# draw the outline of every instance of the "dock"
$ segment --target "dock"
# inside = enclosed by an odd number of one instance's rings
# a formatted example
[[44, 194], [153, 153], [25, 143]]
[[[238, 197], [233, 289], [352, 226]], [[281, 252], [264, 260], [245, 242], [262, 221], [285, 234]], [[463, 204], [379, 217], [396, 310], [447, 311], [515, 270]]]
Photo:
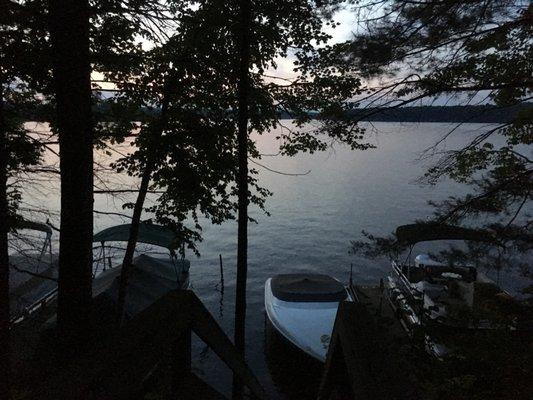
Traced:
[[421, 398], [409, 373], [410, 367], [402, 355], [411, 345], [411, 340], [396, 317], [384, 294], [383, 285], [370, 287], [360, 286], [351, 287], [357, 299], [355, 302], [341, 302], [336, 318], [324, 371], [318, 395], [318, 400], [355, 399], [361, 400], [382, 399], [415, 400]]

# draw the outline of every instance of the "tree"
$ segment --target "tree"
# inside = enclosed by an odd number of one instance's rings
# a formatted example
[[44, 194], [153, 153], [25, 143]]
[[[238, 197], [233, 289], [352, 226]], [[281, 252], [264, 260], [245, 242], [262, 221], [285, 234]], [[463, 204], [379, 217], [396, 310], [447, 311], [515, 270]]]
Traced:
[[[122, 268], [119, 309], [123, 309], [129, 272], [136, 243], [136, 232], [144, 207], [144, 202], [150, 186], [162, 194], [156, 200], [156, 204], [146, 209], [155, 215], [157, 221], [173, 229], [182, 241], [195, 252], [195, 241], [201, 239], [198, 212], [217, 223], [234, 216], [235, 203], [230, 200], [234, 190], [231, 186], [235, 179], [236, 155], [232, 123], [228, 121], [228, 91], [224, 80], [216, 77], [216, 72], [211, 67], [208, 54], [194, 54], [189, 47], [201, 33], [192, 21], [183, 21], [179, 32], [132, 62], [134, 73], [126, 79], [120, 80], [125, 74], [124, 69], [106, 71], [106, 77], [117, 84], [118, 94], [107, 102], [121, 112], [126, 109], [145, 110], [135, 142], [137, 150], [113, 164], [117, 171], [140, 176], [141, 184], [136, 202], [124, 206], [134, 209], [131, 234]], [[103, 132], [110, 137], [119, 137], [118, 132], [128, 132], [127, 126], [131, 124], [131, 118], [121, 120], [113, 118], [112, 127], [106, 126]], [[186, 226], [188, 217], [192, 217], [195, 226], [191, 228]], [[261, 205], [261, 199], [257, 198], [254, 203]]]
[[[122, 318], [124, 311], [126, 297], [127, 285], [130, 272], [133, 266], [133, 257], [138, 238], [140, 221], [152, 174], [156, 163], [162, 161], [155, 156], [157, 153], [152, 146], [150, 153], [145, 160], [141, 175], [141, 182], [137, 198], [134, 206], [128, 242], [122, 265], [120, 280], [118, 299], [118, 315]], [[149, 131], [152, 136], [153, 147], [165, 132], [167, 123], [171, 93], [172, 88], [170, 78], [167, 76], [163, 85], [162, 101], [160, 113], [157, 118], [157, 123], [152, 125]]]
[[[203, 213], [216, 222], [235, 217], [237, 210], [238, 143], [239, 121], [239, 87], [242, 58], [240, 52], [242, 35], [239, 2], [170, 2], [168, 7], [159, 8], [158, 1], [128, 2], [110, 0], [92, 4], [90, 30], [91, 62], [95, 71], [104, 73], [107, 81], [117, 84], [118, 95], [108, 102], [112, 110], [125, 109], [143, 110], [141, 130], [135, 140], [138, 151], [114, 164], [118, 171], [126, 171], [132, 175], [142, 176], [153, 157], [158, 160], [149, 175], [151, 183], [143, 185], [148, 194], [153, 188], [163, 192], [154, 205], [143, 209], [153, 213], [159, 222], [172, 226], [194, 249], [194, 241], [200, 239], [198, 214]], [[345, 101], [359, 92], [359, 78], [342, 75], [346, 67], [331, 66], [327, 35], [323, 32], [324, 20], [331, 25], [331, 12], [340, 2], [269, 1], [254, 5], [250, 22], [250, 48], [248, 97], [247, 153], [240, 151], [242, 162], [245, 157], [261, 158], [248, 136], [252, 129], [264, 134], [279, 124], [280, 111], [288, 112], [296, 119], [297, 129], [282, 134], [284, 154], [292, 155], [298, 152], [323, 150], [336, 141], [347, 143], [353, 148], [365, 149], [361, 130], [351, 126], [343, 111], [349, 105]], [[130, 113], [109, 123], [96, 125], [96, 145], [103, 145], [105, 139], [119, 140], [130, 134], [133, 124]], [[248, 201], [262, 206], [268, 192], [258, 186], [255, 175], [257, 171], [252, 168], [241, 174], [241, 195], [245, 193]], [[268, 77], [268, 70], [276, 67], [276, 57], [285, 56], [290, 52], [299, 61], [295, 68], [296, 78]], [[164, 78], [174, 74], [177, 82], [168, 105], [168, 119], [161, 135], [156, 133], [161, 118]], [[43, 93], [59, 107], [65, 107], [64, 98], [44, 78]], [[135, 41], [138, 32], [156, 45], [146, 53]], [[304, 125], [311, 120], [309, 111], [314, 111], [322, 123], [313, 130]], [[58, 115], [57, 128], [59, 133], [66, 122], [73, 123], [72, 115]], [[24, 3], [23, 11], [31, 11], [30, 15], [43, 15], [39, 7], [27, 8], [28, 4], [39, 5], [40, 1]], [[58, 57], [67, 55], [53, 51], [56, 64], [54, 69], [59, 70]], [[85, 267], [80, 269], [81, 282], [86, 282]], [[187, 227], [187, 217], [193, 217], [194, 227]], [[58, 28], [52, 35], [54, 45], [59, 33]], [[79, 51], [85, 52], [84, 36]], [[244, 330], [238, 340], [244, 344]], [[86, 103], [79, 103], [80, 108], [86, 109]], [[46, 31], [37, 38], [46, 38]], [[247, 222], [248, 217], [243, 217], [241, 223]], [[90, 120], [84, 116], [82, 124]]]
[[49, 11], [51, 47], [57, 116], [56, 117], [60, 149], [61, 203], [60, 244], [58, 293], [58, 334], [68, 342], [80, 343], [89, 335], [90, 319], [90, 309], [92, 301], [92, 247], [93, 225], [93, 125], [91, 107], [91, 97], [89, 35], [89, 1], [59, 0], [51, 0]]
[[28, 76], [24, 73], [28, 70], [19, 70], [23, 56], [18, 53], [20, 40], [29, 32], [19, 32], [14, 27], [18, 19], [11, 9], [2, 5], [2, 10], [0, 18], [0, 30], [2, 37], [0, 45], [0, 398], [10, 398], [10, 322], [8, 233], [14, 228], [20, 192], [18, 187], [12, 182], [12, 178], [28, 165], [33, 165], [39, 162], [40, 148], [27, 134], [23, 126], [24, 120], [24, 112], [35, 103], [27, 86]]
[[8, 242], [8, 209], [7, 186], [7, 162], [8, 158], [7, 139], [7, 128], [4, 121], [4, 105], [3, 92], [4, 80], [1, 78], [0, 83], [0, 190], [0, 308], [0, 375], [0, 396], [4, 398], [10, 398], [10, 354], [9, 350], [10, 342], [9, 338], [10, 322], [9, 293], [9, 265]]
[[[251, 11], [251, 0], [241, 0], [239, 5], [240, 11], [239, 25], [240, 25], [238, 42], [239, 44], [239, 66], [237, 88], [237, 107], [238, 119], [237, 123], [238, 165], [237, 185], [238, 189], [238, 232], [237, 265], [236, 297], [234, 329], [234, 343], [237, 349], [241, 354], [245, 355], [245, 331], [247, 264], [248, 229], [248, 123], [250, 80], [250, 28], [252, 16]], [[233, 398], [241, 398], [243, 384], [234, 376], [233, 391]]]
[[[440, 142], [426, 151], [425, 156], [437, 156], [437, 160], [420, 180], [429, 184], [436, 184], [443, 178], [447, 177], [469, 185], [470, 193], [433, 204], [434, 214], [429, 222], [466, 225], [489, 233], [505, 246], [504, 251], [495, 250], [493, 246], [469, 244], [468, 248], [446, 250], [437, 255], [446, 260], [477, 263], [499, 269], [507, 265], [523, 269], [526, 283], [533, 241], [531, 217], [527, 211], [533, 197], [533, 165], [528, 155], [533, 139], [533, 108], [530, 103], [533, 86], [533, 45], [532, 36], [533, 8], [530, 1], [480, 1], [432, 0], [420, 1], [386, 0], [363, 4], [358, 2], [356, 9], [363, 17], [362, 28], [352, 40], [337, 46], [337, 62], [354, 64], [358, 73], [377, 82], [376, 86], [369, 87], [366, 96], [359, 99], [367, 111], [359, 114], [361, 118], [376, 113], [375, 106], [393, 109], [424, 99], [428, 101], [451, 96], [460, 104], [488, 101], [500, 110], [519, 110], [509, 122], [499, 123], [486, 129], [463, 148], [457, 150], [441, 152], [437, 146], [456, 130], [452, 128]], [[530, 374], [531, 352], [520, 352], [529, 341], [517, 333], [502, 329], [478, 335], [454, 333], [457, 351], [440, 364], [413, 359], [427, 398], [480, 398], [509, 396], [499, 389], [513, 387], [513, 397], [529, 397], [530, 385], [526, 377]], [[370, 257], [388, 255], [393, 257], [405, 249], [394, 236], [380, 237], [365, 233], [368, 240], [352, 242], [352, 251]], [[506, 140], [503, 146], [493, 145], [496, 135]], [[525, 261], [518, 264], [517, 253]], [[532, 311], [525, 306], [524, 316]], [[498, 381], [498, 387], [490, 385]]]
[[[518, 111], [510, 121], [498, 124], [480, 134], [462, 149], [440, 152], [438, 145], [454, 132], [453, 128], [436, 146], [426, 150], [425, 156], [438, 156], [437, 161], [420, 180], [435, 185], [445, 176], [470, 185], [472, 192], [463, 197], [452, 197], [435, 205], [434, 222], [468, 224], [489, 230], [507, 245], [506, 255], [518, 252], [526, 253], [532, 250], [532, 225], [526, 211], [533, 197], [533, 166], [527, 152], [532, 143], [533, 107], [524, 102], [530, 101], [533, 90], [533, 43], [531, 39], [533, 15], [533, 6], [527, 1], [429, 1], [415, 2], [398, 0], [374, 2], [370, 5], [358, 5], [357, 10], [365, 16], [364, 29], [351, 40], [336, 47], [340, 61], [356, 64], [359, 73], [368, 77], [387, 77], [387, 83], [368, 89], [368, 95], [361, 100], [368, 107], [378, 105], [387, 108], [397, 108], [419, 100], [455, 96], [455, 101], [466, 104], [479, 100], [491, 102], [500, 109], [515, 109], [519, 105]], [[505, 138], [505, 145], [498, 147], [491, 142], [496, 135]], [[355, 250], [373, 251], [360, 243], [355, 245]], [[481, 253], [468, 251], [462, 255], [468, 259]], [[500, 269], [507, 258], [497, 257]], [[527, 262], [519, 266], [527, 271]], [[393, 243], [381, 240], [381, 245]]]
[[[346, 142], [353, 148], [368, 148], [362, 141], [362, 131], [351, 126], [343, 111], [348, 105], [346, 100], [358, 92], [359, 80], [353, 77], [344, 77], [340, 68], [330, 68], [328, 48], [321, 49], [309, 43], [315, 40], [321, 47], [330, 37], [323, 33], [322, 17], [329, 19], [328, 8], [334, 8], [338, 2], [327, 2], [323, 7], [295, 2], [264, 2], [251, 8], [250, 33], [243, 36], [240, 2], [222, 5], [217, 0], [194, 7], [182, 6], [176, 14], [175, 33], [137, 61], [123, 63], [116, 71], [106, 72], [106, 80], [116, 83], [120, 94], [112, 101], [113, 105], [146, 110], [136, 144], [139, 150], [116, 164], [117, 170], [144, 177], [148, 160], [153, 157], [166, 162], [157, 162], [151, 174], [151, 188], [163, 192], [154, 206], [145, 209], [154, 213], [158, 222], [171, 225], [194, 247], [193, 241], [200, 238], [197, 217], [197, 208], [216, 223], [239, 214], [238, 289], [236, 328], [236, 344], [244, 354], [244, 329], [246, 278], [246, 244], [247, 204], [251, 202], [262, 206], [267, 192], [257, 186], [254, 169], [248, 170], [247, 159], [261, 157], [247, 134], [253, 129], [263, 134], [278, 126], [281, 111], [289, 112], [297, 121], [299, 128], [282, 135], [284, 140], [283, 153], [292, 155], [298, 152], [324, 150], [334, 141]], [[289, 50], [295, 52], [300, 64], [296, 67], [297, 77], [293, 80], [266, 76], [269, 68], [275, 67], [275, 57], [286, 55]], [[162, 78], [172, 73], [178, 83], [168, 107], [167, 128], [162, 136], [152, 128], [158, 119], [163, 117], [164, 84]], [[309, 110], [316, 110], [322, 123], [316, 130], [310, 130], [305, 124], [310, 121]], [[196, 224], [193, 230], [185, 226], [188, 214]], [[243, 59], [243, 52], [248, 46], [250, 54]], [[131, 73], [124, 70], [123, 65], [129, 65]], [[248, 84], [241, 79], [249, 75]], [[128, 131], [116, 125], [117, 131]], [[242, 45], [244, 39], [249, 40], [249, 44]]]
[[[282, 152], [288, 155], [293, 155], [300, 151], [315, 151], [327, 149], [330, 142], [340, 141], [348, 144], [353, 148], [364, 149], [369, 146], [361, 142], [363, 138], [361, 130], [348, 124], [344, 111], [349, 104], [345, 101], [358, 92], [359, 82], [357, 78], [342, 75], [344, 68], [331, 68], [328, 47], [322, 48], [330, 37], [323, 32], [323, 25], [332, 23], [330, 11], [338, 5], [337, 1], [316, 3], [312, 2], [265, 2], [250, 4], [246, 2], [232, 2], [221, 7], [220, 2], [215, 1], [204, 3], [191, 14], [203, 34], [190, 44], [192, 53], [206, 57], [207, 70], [216, 72], [212, 79], [223, 79], [220, 93], [227, 97], [228, 109], [233, 110], [226, 117], [235, 124], [233, 138], [237, 137], [238, 171], [236, 176], [237, 186], [239, 230], [238, 234], [237, 285], [235, 328], [235, 344], [244, 356], [245, 336], [248, 201], [256, 199], [247, 186], [253, 182], [254, 169], [248, 169], [248, 158], [261, 158], [248, 134], [252, 129], [264, 135], [279, 125], [280, 111], [288, 112], [296, 120], [297, 128], [280, 136], [284, 141]], [[290, 50], [297, 60], [294, 79], [272, 76], [266, 71], [276, 67], [276, 58], [286, 56]], [[311, 120], [309, 111], [316, 111], [321, 123], [314, 131], [305, 125]], [[233, 397], [240, 397], [240, 385], [235, 381]]]
[[[65, 224], [66, 230], [61, 229], [58, 323], [60, 331], [79, 342], [86, 335], [91, 297], [92, 265], [92, 202], [93, 169], [92, 148], [94, 140], [91, 107], [92, 90], [90, 80], [90, 62], [100, 68], [117, 67], [124, 58], [124, 54], [138, 54], [139, 50], [134, 39], [139, 34], [151, 36], [145, 18], [148, 8], [152, 13], [147, 18], [159, 18], [168, 9], [150, 0], [134, 3], [110, 0], [103, 2], [77, 4], [72, 10], [67, 3], [49, 3], [50, 10], [47, 16], [48, 4], [41, 0], [33, 0], [24, 2], [8, 1], [8, 23], [11, 45], [6, 47], [6, 59], [12, 60], [12, 80], [20, 90], [20, 82], [25, 83], [40, 105], [53, 104], [58, 112], [52, 113], [44, 106], [45, 114], [37, 114], [50, 123], [54, 132], [59, 133], [62, 188], [61, 207], [61, 225]], [[70, 24], [66, 26], [61, 22], [62, 17], [68, 19]], [[54, 69], [54, 78], [48, 72]], [[77, 33], [70, 36], [70, 31]]]
[[[141, 33], [148, 37], [156, 35], [147, 20], [157, 19], [169, 23], [163, 14], [169, 9], [151, 1], [130, 3], [119, 1], [98, 2], [90, 7], [83, 2], [72, 9], [70, 2], [52, 2], [48, 16], [46, 1], [36, 0], [23, 2], [9, 1], [2, 3], [1, 23], [2, 41], [0, 48], [0, 82], [1, 86], [0, 147], [2, 157], [0, 167], [0, 211], [1, 230], [0, 235], [1, 265], [1, 345], [2, 395], [8, 392], [9, 352], [9, 306], [7, 232], [14, 227], [13, 221], [21, 216], [16, 213], [21, 194], [18, 187], [7, 179], [24, 171], [24, 167], [39, 162], [40, 149], [46, 145], [24, 128], [23, 124], [29, 116], [36, 115], [50, 122], [55, 132], [59, 132], [61, 149], [62, 195], [62, 225], [58, 321], [61, 336], [78, 345], [88, 333], [87, 327], [91, 297], [92, 247], [92, 147], [91, 95], [88, 42], [92, 46], [91, 61], [100, 68], [120, 65], [126, 52], [129, 56], [140, 53], [133, 37]], [[57, 103], [57, 111], [55, 115], [48, 113], [48, 105]], [[55, 81], [51, 77], [50, 69], [54, 69]], [[51, 30], [52, 44], [48, 38]], [[63, 17], [69, 24], [62, 24]]]

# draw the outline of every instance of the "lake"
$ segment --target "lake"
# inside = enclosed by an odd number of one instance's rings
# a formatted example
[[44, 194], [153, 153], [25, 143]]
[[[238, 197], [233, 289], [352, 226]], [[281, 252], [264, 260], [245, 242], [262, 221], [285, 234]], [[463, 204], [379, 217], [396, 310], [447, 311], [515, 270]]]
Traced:
[[[362, 230], [375, 234], [388, 234], [398, 226], [431, 216], [432, 208], [426, 202], [442, 200], [448, 196], [465, 193], [465, 186], [447, 180], [436, 186], [425, 186], [416, 182], [432, 160], [420, 161], [421, 152], [433, 145], [456, 125], [441, 123], [367, 123], [369, 141], [378, 147], [365, 151], [352, 151], [339, 144], [325, 152], [287, 157], [264, 157], [260, 162], [273, 170], [306, 175], [292, 176], [277, 174], [259, 167], [261, 184], [274, 193], [266, 202], [271, 217], [252, 207], [250, 213], [259, 223], [249, 225], [247, 336], [247, 361], [273, 399], [310, 398], [319, 378], [319, 367], [275, 338], [265, 335], [265, 318], [263, 300], [264, 281], [275, 273], [305, 271], [328, 273], [347, 283], [352, 263], [354, 282], [362, 284], [375, 284], [388, 272], [387, 260], [373, 261], [349, 255], [350, 241], [360, 239]], [[199, 244], [200, 259], [189, 253], [192, 287], [231, 338], [233, 334], [237, 224], [233, 221], [219, 226], [204, 224], [204, 241]], [[230, 393], [231, 373], [199, 340], [194, 339], [193, 364], [195, 372], [226, 394]], [[440, 151], [458, 148], [491, 126], [484, 124], [463, 124], [438, 147]], [[57, 182], [49, 182], [46, 189], [28, 189], [33, 204], [54, 209], [58, 209]], [[95, 202], [95, 209], [106, 211], [120, 211], [122, 199], [112, 199], [99, 195]], [[261, 153], [275, 154], [279, 146], [271, 134], [257, 138]], [[95, 218], [95, 231], [122, 222], [121, 218], [99, 215]], [[223, 297], [220, 288], [219, 253], [223, 257], [225, 285]]]

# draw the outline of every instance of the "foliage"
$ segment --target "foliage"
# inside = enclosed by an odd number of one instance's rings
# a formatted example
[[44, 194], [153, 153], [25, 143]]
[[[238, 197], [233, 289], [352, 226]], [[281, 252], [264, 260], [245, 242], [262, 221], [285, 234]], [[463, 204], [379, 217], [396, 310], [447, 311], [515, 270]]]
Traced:
[[[132, 127], [131, 114], [143, 109], [143, 116], [139, 132], [134, 142], [138, 150], [114, 164], [117, 171], [139, 176], [152, 156], [157, 160], [152, 177], [152, 189], [163, 193], [147, 211], [154, 213], [157, 220], [181, 232], [191, 248], [200, 237], [199, 215], [203, 215], [216, 224], [234, 217], [236, 211], [237, 133], [238, 35], [238, 2], [207, 1], [196, 5], [182, 1], [174, 14], [175, 25], [165, 40], [142, 52], [124, 53], [122, 64], [101, 66], [107, 81], [114, 82], [118, 90], [117, 95], [105, 102], [110, 104], [113, 122], [100, 125], [102, 139], [125, 137]], [[328, 40], [329, 36], [323, 33], [324, 12], [338, 5], [339, 1], [331, 1], [319, 7], [311, 3], [288, 2], [262, 2], [254, 4], [251, 40], [251, 74], [250, 129], [262, 134], [279, 127], [280, 109], [284, 109], [294, 117], [299, 128], [281, 134], [284, 154], [292, 155], [299, 151], [325, 150], [334, 140], [346, 143], [353, 148], [368, 148], [362, 141], [362, 131], [348, 123], [343, 112], [352, 96], [359, 91], [359, 79], [341, 76], [339, 69], [328, 69], [328, 60], [317, 46]], [[276, 67], [276, 58], [286, 56], [289, 52], [297, 58], [296, 78], [289, 82], [272, 77], [268, 71]], [[249, 170], [250, 202], [264, 208], [264, 200], [271, 193], [257, 184], [257, 169]], [[316, 111], [321, 123], [314, 131], [307, 126], [310, 110]], [[163, 137], [154, 133], [161, 121], [165, 99], [169, 102], [165, 112], [165, 125]], [[250, 139], [250, 156], [257, 159], [261, 156]], [[185, 227], [188, 220], [193, 220], [194, 227]]]
[[[152, 177], [152, 189], [164, 192], [148, 211], [154, 213], [158, 221], [172, 226], [193, 241], [200, 239], [199, 215], [204, 215], [216, 223], [235, 216], [236, 133], [236, 88], [238, 77], [238, 2], [204, 1], [156, 1], [107, 0], [90, 3], [92, 68], [100, 75], [94, 75], [95, 101], [102, 98], [98, 88], [110, 83], [116, 95], [105, 101], [106, 107], [97, 109], [95, 125], [95, 145], [102, 148], [127, 139], [137, 132], [134, 143], [139, 149], [114, 165], [117, 170], [139, 175], [148, 157], [155, 157], [157, 168]], [[335, 142], [344, 142], [356, 150], [370, 147], [363, 142], [363, 131], [349, 122], [344, 112], [351, 105], [346, 101], [359, 92], [360, 79], [343, 74], [344, 67], [331, 65], [330, 47], [326, 43], [330, 38], [322, 28], [333, 24], [332, 15], [342, 4], [339, 0], [301, 2], [292, 1], [267, 1], [254, 4], [251, 40], [251, 82], [250, 130], [265, 133], [279, 127], [280, 108], [296, 119], [298, 129], [284, 130], [278, 136], [283, 141], [282, 152], [291, 156], [298, 152], [323, 150]], [[11, 82], [22, 81], [44, 104], [53, 106], [54, 98], [50, 72], [50, 52], [47, 32], [46, 3], [41, 0], [9, 2], [9, 31], [13, 38], [5, 52], [13, 61]], [[163, 137], [153, 139], [158, 124], [166, 79], [173, 85], [167, 123]], [[278, 59], [289, 55], [296, 57], [294, 78], [272, 77]], [[257, 184], [257, 169], [251, 168], [249, 180], [251, 186], [250, 201], [262, 207], [269, 192]], [[55, 131], [53, 107], [27, 112], [49, 121]], [[314, 111], [321, 123], [310, 129], [309, 111]], [[250, 157], [261, 157], [250, 140]], [[184, 222], [191, 217], [195, 228], [185, 228]], [[139, 109], [143, 109], [142, 122], [138, 125]]]
[[[509, 120], [492, 125], [461, 149], [440, 151], [438, 146], [456, 130], [452, 128], [443, 139], [422, 156], [438, 158], [419, 181], [434, 185], [446, 177], [468, 185], [470, 193], [435, 203], [432, 222], [473, 226], [490, 231], [504, 244], [504, 250], [477, 243], [467, 243], [467, 247], [451, 248], [433, 256], [441, 260], [502, 268], [507, 266], [521, 269], [525, 277], [529, 275], [532, 245], [531, 218], [528, 212], [533, 196], [532, 161], [527, 157], [532, 143], [533, 108], [521, 105], [530, 100], [533, 88], [532, 4], [527, 1], [497, 0], [466, 1], [446, 0], [405, 1], [401, 0], [379, 0], [375, 2], [353, 2], [361, 17], [361, 28], [352, 40], [337, 46], [337, 62], [353, 63], [359, 73], [376, 83], [361, 99], [362, 108], [367, 108], [366, 116], [371, 115], [376, 107], [396, 109], [423, 99], [427, 102], [450, 97], [459, 105], [485, 101], [505, 113], [512, 109], [520, 109]], [[527, 334], [506, 330], [455, 331], [439, 336], [439, 332], [431, 332], [432, 337], [444, 341], [454, 351], [441, 362], [432, 362], [423, 357], [413, 361], [420, 385], [428, 399], [531, 398], [530, 382], [531, 344]], [[365, 233], [367, 240], [352, 242], [352, 251], [370, 258], [386, 254], [395, 259], [405, 249], [398, 244], [394, 234], [384, 238]], [[489, 313], [499, 315], [498, 321], [507, 321], [517, 309], [509, 310], [500, 302], [479, 303], [473, 310], [449, 310], [467, 317], [483, 318]], [[525, 306], [518, 314], [527, 316], [531, 310]], [[494, 138], [503, 138], [504, 144], [497, 147]], [[365, 118], [364, 111], [355, 118]], [[426, 335], [429, 326], [421, 329]]]
[[[31, 73], [33, 64], [26, 56], [27, 52], [21, 51], [23, 44], [34, 31], [25, 31], [17, 29], [18, 14], [11, 9], [7, 9], [0, 15], [0, 34], [3, 38], [0, 44], [0, 82], [3, 107], [2, 112], [3, 130], [0, 134], [5, 136], [7, 151], [7, 175], [8, 183], [7, 192], [8, 210], [10, 220], [14, 219], [21, 197], [21, 182], [23, 170], [28, 166], [39, 163], [42, 150], [41, 146], [28, 133], [24, 127], [25, 115], [39, 103], [28, 82], [34, 82], [39, 79]], [[35, 41], [31, 46], [39, 46]]]
[[[200, 239], [199, 215], [204, 215], [216, 223], [235, 216], [236, 133], [236, 88], [238, 77], [238, 2], [204, 1], [139, 1], [107, 0], [91, 3], [91, 55], [94, 74], [95, 101], [102, 97], [98, 89], [105, 83], [112, 84], [116, 95], [105, 101], [106, 107], [97, 109], [95, 125], [95, 145], [102, 148], [127, 139], [137, 132], [134, 142], [139, 150], [115, 164], [116, 170], [139, 176], [148, 156], [156, 159], [157, 170], [153, 173], [151, 190], [164, 192], [149, 209], [160, 223], [171, 225], [193, 241]], [[330, 0], [325, 2], [267, 1], [254, 4], [251, 40], [251, 82], [250, 130], [265, 133], [279, 127], [279, 111], [283, 110], [294, 118], [298, 128], [280, 132], [283, 154], [293, 155], [301, 151], [313, 152], [326, 149], [335, 142], [343, 142], [355, 149], [369, 148], [363, 141], [363, 130], [351, 124], [344, 111], [352, 106], [347, 101], [359, 92], [360, 78], [344, 74], [346, 67], [332, 64], [328, 35], [322, 29], [327, 25], [335, 25], [331, 17], [343, 2]], [[10, 82], [23, 82], [42, 106], [27, 110], [26, 115], [37, 115], [55, 127], [53, 110], [54, 98], [50, 72], [50, 51], [47, 32], [46, 3], [41, 0], [9, 2], [6, 26], [12, 38], [4, 53], [12, 57]], [[165, 80], [173, 85], [167, 123], [163, 137], [154, 139], [153, 132], [159, 123]], [[262, 207], [269, 192], [257, 184], [257, 169], [251, 168], [249, 180], [251, 186], [250, 201]], [[272, 77], [279, 57], [295, 56], [294, 78]], [[311, 128], [309, 111], [313, 111], [320, 123]], [[250, 157], [261, 157], [250, 140]], [[195, 228], [186, 228], [183, 223], [191, 217]], [[144, 117], [139, 125], [139, 109]]]
[[422, 354], [413, 357], [415, 351], [409, 356], [417, 367], [417, 380], [427, 399], [505, 399], [528, 398], [532, 396], [530, 380], [532, 355], [531, 344], [526, 335], [520, 335], [507, 331], [502, 330], [495, 332], [478, 332], [454, 333], [454, 344], [459, 351], [446, 357], [441, 361], [429, 359]]
[[[5, 116], [11, 145], [10, 162], [9, 193], [11, 209], [14, 213], [21, 198], [21, 185], [30, 179], [24, 175], [27, 166], [41, 164], [43, 151], [48, 148], [47, 143], [58, 139], [53, 137], [56, 131], [54, 90], [52, 82], [52, 66], [49, 37], [48, 2], [41, 0], [28, 0], [24, 1], [10, 0], [2, 3], [2, 12], [0, 12], [0, 33], [3, 39], [0, 44], [0, 75], [5, 105]], [[106, 63], [116, 65], [121, 52], [131, 51], [132, 39], [141, 33], [142, 16], [130, 12], [130, 7], [122, 10], [121, 18], [116, 18], [120, 6], [127, 7], [129, 2], [109, 0], [105, 2], [94, 2], [91, 9], [92, 51], [95, 64], [100, 65]], [[26, 128], [24, 124], [29, 120], [49, 122], [52, 131], [51, 135], [41, 135]], [[50, 168], [45, 170], [49, 172], [55, 172]], [[109, 31], [115, 31], [112, 36]]]
[[[364, 30], [351, 41], [337, 46], [338, 60], [355, 64], [362, 75], [369, 77], [385, 77], [389, 81], [369, 90], [364, 102], [390, 108], [397, 108], [424, 98], [434, 99], [452, 95], [457, 102], [468, 104], [480, 98], [505, 112], [507, 108], [520, 110], [509, 120], [490, 127], [461, 149], [440, 151], [438, 145], [454, 132], [454, 128], [437, 144], [424, 152], [426, 157], [439, 157], [437, 161], [420, 180], [432, 185], [447, 177], [470, 186], [472, 193], [433, 204], [435, 208], [434, 220], [440, 222], [474, 225], [494, 232], [506, 245], [506, 251], [500, 259], [511, 258], [518, 252], [526, 254], [532, 250], [533, 237], [530, 217], [527, 213], [533, 197], [533, 168], [528, 153], [533, 140], [533, 108], [520, 105], [531, 99], [533, 87], [532, 4], [527, 1], [482, 1], [430, 0], [418, 2], [392, 0], [373, 2], [369, 5], [357, 2], [356, 8], [364, 17]], [[495, 137], [503, 137], [505, 143], [499, 147], [494, 142]], [[527, 262], [517, 265], [527, 273]], [[354, 250], [359, 251], [365, 245], [355, 245]]]

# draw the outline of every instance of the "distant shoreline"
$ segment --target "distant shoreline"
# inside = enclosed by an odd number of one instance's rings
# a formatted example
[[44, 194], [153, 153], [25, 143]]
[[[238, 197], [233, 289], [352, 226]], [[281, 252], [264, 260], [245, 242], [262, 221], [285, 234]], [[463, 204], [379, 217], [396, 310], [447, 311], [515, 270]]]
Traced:
[[[533, 111], [533, 103], [523, 103], [509, 107], [499, 107], [492, 105], [466, 106], [426, 106], [404, 107], [393, 109], [383, 109], [375, 108], [363, 109], [361, 108], [352, 110], [349, 114], [354, 120], [382, 122], [441, 122], [464, 123], [506, 123], [515, 119], [518, 113], [527, 110]], [[290, 115], [286, 112], [282, 112], [282, 119], [291, 119]]]
[[[505, 123], [513, 121], [520, 112], [533, 112], [533, 103], [529, 102], [507, 107], [499, 107], [492, 105], [464, 106], [420, 106], [392, 108], [356, 108], [348, 112], [348, 116], [355, 121], [396, 122], [438, 122], [461, 123]], [[111, 107], [107, 100], [103, 100], [92, 106], [96, 121], [112, 121], [113, 117], [109, 113]], [[45, 106], [26, 111], [24, 118], [28, 121], [45, 122], [50, 114], [50, 107]], [[145, 116], [157, 114], [158, 110], [139, 109], [136, 113], [135, 120], [143, 120]], [[289, 112], [279, 110], [280, 119], [293, 119]], [[308, 112], [312, 119], [316, 116], [317, 112]]]

